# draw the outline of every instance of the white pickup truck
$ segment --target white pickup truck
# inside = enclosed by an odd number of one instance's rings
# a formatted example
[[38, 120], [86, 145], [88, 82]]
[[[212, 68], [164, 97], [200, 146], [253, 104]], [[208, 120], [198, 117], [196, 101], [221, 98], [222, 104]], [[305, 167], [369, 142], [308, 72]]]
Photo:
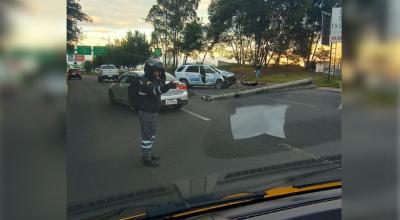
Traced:
[[118, 73], [118, 69], [114, 66], [116, 65], [108, 64], [103, 64], [105, 65], [101, 65], [99, 70], [98, 71], [98, 81], [101, 82], [105, 79], [118, 80], [119, 75]]

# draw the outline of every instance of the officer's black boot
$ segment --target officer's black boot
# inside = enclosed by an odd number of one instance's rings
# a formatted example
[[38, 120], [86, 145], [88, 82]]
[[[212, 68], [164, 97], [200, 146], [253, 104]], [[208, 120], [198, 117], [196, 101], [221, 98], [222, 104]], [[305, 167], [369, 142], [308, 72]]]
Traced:
[[143, 164], [147, 166], [154, 167], [158, 167], [159, 165], [159, 163], [155, 160], [153, 160], [151, 149], [143, 149]]
[[157, 161], [161, 158], [159, 156], [154, 154], [155, 153], [152, 153], [151, 158], [151, 160], [156, 161]]

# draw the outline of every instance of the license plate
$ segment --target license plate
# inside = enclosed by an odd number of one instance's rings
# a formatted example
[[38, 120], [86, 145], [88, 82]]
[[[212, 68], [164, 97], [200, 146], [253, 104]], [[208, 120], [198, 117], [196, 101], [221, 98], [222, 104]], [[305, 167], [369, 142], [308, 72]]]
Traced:
[[173, 99], [169, 100], [165, 100], [166, 105], [173, 105], [178, 103], [176, 99]]

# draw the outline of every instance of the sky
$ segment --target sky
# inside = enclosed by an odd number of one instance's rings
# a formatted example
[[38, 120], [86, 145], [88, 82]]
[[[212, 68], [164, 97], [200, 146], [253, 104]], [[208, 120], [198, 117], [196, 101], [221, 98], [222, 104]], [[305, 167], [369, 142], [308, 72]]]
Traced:
[[[149, 37], [153, 29], [151, 25], [144, 20], [150, 9], [156, 2], [156, 0], [81, 0], [80, 2], [83, 12], [92, 17], [94, 23], [80, 23], [84, 38], [78, 43], [82, 45], [101, 46], [106, 45], [108, 41], [113, 42], [114, 39], [122, 38], [129, 30], [133, 31], [136, 30], [143, 32]], [[207, 9], [211, 0], [200, 0], [199, 7], [197, 11], [198, 16], [203, 19], [204, 22], [208, 22]]]

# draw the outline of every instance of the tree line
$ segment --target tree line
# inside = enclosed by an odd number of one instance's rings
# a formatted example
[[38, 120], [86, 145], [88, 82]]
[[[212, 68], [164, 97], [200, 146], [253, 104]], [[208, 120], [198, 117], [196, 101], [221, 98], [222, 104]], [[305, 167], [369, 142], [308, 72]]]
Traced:
[[103, 64], [108, 63], [113, 64], [118, 67], [122, 66], [129, 67], [133, 67], [139, 64], [143, 64], [151, 55], [150, 50], [150, 45], [144, 33], [141, 33], [137, 30], [133, 32], [129, 30], [124, 37], [120, 39], [117, 39], [113, 42], [111, 42], [106, 45], [108, 54], [94, 57], [93, 62], [93, 67], [98, 67]]
[[[208, 55], [212, 56], [215, 51], [224, 56], [236, 60], [237, 64], [268, 65], [272, 60], [277, 64], [283, 59], [294, 61], [303, 61], [308, 65], [313, 58], [320, 57], [313, 46], [321, 39], [321, 19], [323, 11], [330, 12], [332, 7], [341, 5], [341, 0], [211, 0], [208, 9], [208, 16], [209, 22], [204, 22], [198, 17], [196, 12], [199, 6], [199, 0], [158, 0], [151, 8], [145, 19], [154, 29], [149, 40], [147, 40], [145, 34], [138, 32], [128, 32], [126, 36], [107, 45], [107, 55], [95, 57], [93, 64], [94, 68], [105, 63], [112, 63], [118, 66], [134, 66], [142, 63], [151, 55], [151, 51], [155, 48], [161, 48], [163, 53], [161, 58], [170, 68], [176, 68], [179, 63], [186, 62], [189, 57], [202, 60]], [[80, 29], [76, 26], [78, 21], [91, 21], [90, 17], [83, 13], [77, 0], [68, 0], [67, 33], [68, 44], [75, 44], [81, 37]]]
[[151, 8], [145, 20], [154, 26], [150, 44], [153, 47], [160, 47], [164, 52], [163, 58], [165, 63], [169, 63], [173, 66], [177, 67], [180, 57], [182, 62], [186, 62], [188, 56], [198, 58], [199, 53], [204, 53], [203, 62], [207, 53], [217, 50], [226, 57], [235, 59], [238, 64], [265, 65], [270, 63], [273, 58], [278, 65], [281, 58], [292, 60], [303, 60], [307, 65], [314, 56], [315, 48], [312, 47], [321, 39], [321, 23], [322, 11], [330, 12], [333, 6], [340, 6], [340, 0], [220, 0], [212, 0], [208, 8], [209, 23], [204, 23], [197, 17], [196, 12], [200, 0], [157, 0], [156, 4]]

